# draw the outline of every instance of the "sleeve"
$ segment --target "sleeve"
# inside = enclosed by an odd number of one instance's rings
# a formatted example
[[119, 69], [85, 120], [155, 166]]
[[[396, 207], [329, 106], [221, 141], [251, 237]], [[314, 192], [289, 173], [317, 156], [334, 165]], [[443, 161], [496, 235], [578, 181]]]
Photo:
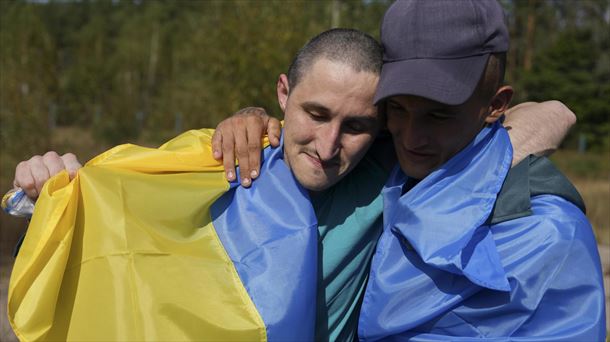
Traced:
[[[591, 226], [583, 212], [574, 205], [557, 196], [544, 195], [533, 198], [532, 207], [535, 214], [547, 218], [539, 223], [541, 229], [558, 232], [558, 236], [565, 237], [563, 241], [555, 243], [550, 239], [539, 240], [541, 253], [551, 256], [557, 255], [558, 258], [551, 257], [543, 259], [548, 267], [554, 269], [547, 282], [539, 289], [534, 289], [537, 301], [536, 306], [532, 308], [527, 320], [515, 331], [514, 336], [522, 340], [541, 340], [566, 341], [601, 341], [605, 339], [606, 332], [605, 321], [605, 297], [601, 264], [596, 242]], [[533, 279], [536, 275], [532, 273], [528, 279]], [[528, 300], [525, 295], [522, 300]]]

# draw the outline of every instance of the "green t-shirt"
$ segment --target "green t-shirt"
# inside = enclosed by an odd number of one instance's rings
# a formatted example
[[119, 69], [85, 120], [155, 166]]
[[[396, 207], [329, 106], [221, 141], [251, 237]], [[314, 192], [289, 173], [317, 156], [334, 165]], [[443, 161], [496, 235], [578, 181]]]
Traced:
[[351, 340], [356, 336], [360, 302], [368, 278], [370, 263], [379, 236], [382, 230], [382, 217], [383, 205], [381, 191], [389, 173], [367, 155], [351, 173], [329, 190], [312, 196], [312, 201], [318, 220], [318, 284], [316, 340], [344, 341]]

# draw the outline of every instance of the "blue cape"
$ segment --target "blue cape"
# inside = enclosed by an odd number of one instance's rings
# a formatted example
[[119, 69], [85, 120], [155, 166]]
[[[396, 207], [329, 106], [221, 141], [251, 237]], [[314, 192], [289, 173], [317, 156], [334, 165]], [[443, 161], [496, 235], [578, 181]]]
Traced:
[[547, 340], [551, 341], [603, 340], [605, 333], [604, 295], [600, 262], [591, 228], [582, 211], [563, 198], [551, 195], [539, 195], [531, 198], [531, 214], [490, 224], [489, 218], [511, 163], [512, 151], [506, 131], [497, 124], [483, 129], [470, 145], [402, 196], [402, 190], [407, 178], [398, 167], [392, 174], [384, 190], [384, 230], [373, 259], [369, 281], [363, 302], [359, 324], [359, 337], [363, 340], [393, 339], [426, 341], [487, 339], [494, 340]]

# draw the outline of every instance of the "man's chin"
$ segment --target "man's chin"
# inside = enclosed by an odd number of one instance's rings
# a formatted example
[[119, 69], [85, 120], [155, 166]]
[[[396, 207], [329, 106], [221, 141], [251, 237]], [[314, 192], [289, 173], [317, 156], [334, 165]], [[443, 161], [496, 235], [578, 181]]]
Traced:
[[309, 177], [302, 177], [296, 176], [297, 180], [303, 188], [309, 191], [318, 192], [326, 190], [331, 187], [337, 183], [337, 181], [332, 181], [328, 179], [312, 179]]
[[401, 168], [402, 170], [408, 177], [419, 180], [423, 179], [429, 175], [433, 170], [432, 168], [425, 168], [421, 167], [421, 165], [416, 166], [410, 165], [405, 165], [401, 164]]
[[342, 177], [337, 174], [338, 170], [329, 170], [325, 172], [307, 163], [300, 163], [297, 167], [291, 168], [294, 175], [297, 180], [302, 187], [308, 190], [317, 192], [327, 190], [338, 182]]

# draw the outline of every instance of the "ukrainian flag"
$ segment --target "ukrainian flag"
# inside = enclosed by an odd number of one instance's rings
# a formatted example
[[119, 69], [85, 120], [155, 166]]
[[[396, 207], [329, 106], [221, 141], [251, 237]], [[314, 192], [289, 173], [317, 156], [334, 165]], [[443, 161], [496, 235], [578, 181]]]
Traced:
[[98, 156], [84, 166], [72, 182], [65, 172], [47, 182], [38, 201], [25, 239], [15, 263], [9, 287], [8, 310], [10, 323], [21, 341], [56, 340], [88, 341], [145, 340], [262, 340], [313, 339], [316, 295], [317, 223], [306, 192], [300, 187], [283, 161], [281, 148], [264, 150], [262, 174], [249, 190], [225, 180], [222, 165], [211, 157], [211, 130], [189, 131], [156, 149], [123, 144]]

